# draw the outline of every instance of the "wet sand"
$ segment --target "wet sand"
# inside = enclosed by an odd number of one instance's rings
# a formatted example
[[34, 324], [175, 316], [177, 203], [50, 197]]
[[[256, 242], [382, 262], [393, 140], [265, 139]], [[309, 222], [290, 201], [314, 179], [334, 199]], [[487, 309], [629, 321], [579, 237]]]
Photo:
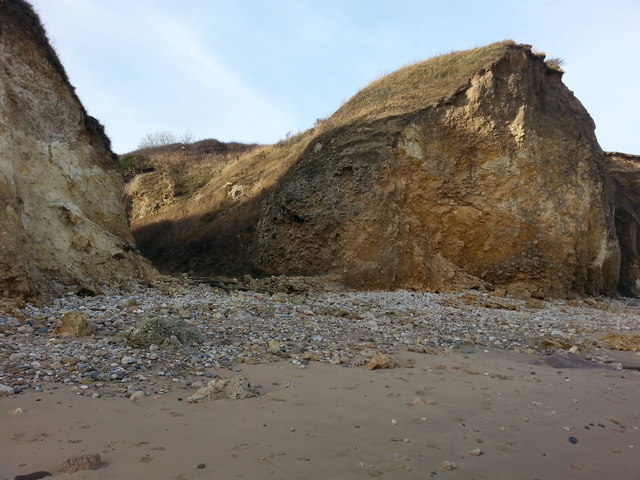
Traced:
[[[500, 351], [466, 353], [458, 352], [440, 355], [405, 353], [397, 355], [399, 368], [368, 371], [313, 362], [304, 368], [285, 362], [243, 366], [241, 373], [263, 389], [260, 397], [236, 401], [224, 399], [191, 405], [185, 400], [194, 391], [178, 389], [166, 395], [149, 396], [136, 402], [120, 397], [94, 399], [76, 394], [67, 386], [0, 398], [0, 480], [41, 470], [51, 472], [53, 477], [85, 479], [178, 479], [233, 478], [316, 479], [399, 478], [406, 479], [447, 478], [473, 479], [638, 478], [640, 467], [640, 374], [631, 370], [573, 369], [559, 370], [544, 364], [531, 365], [536, 356]], [[104, 464], [99, 470], [59, 473], [63, 461], [72, 455], [99, 453]], [[220, 370], [219, 376], [231, 376], [236, 373]], [[455, 463], [455, 469], [447, 470], [444, 462]], [[20, 406], [22, 414], [8, 413]]]

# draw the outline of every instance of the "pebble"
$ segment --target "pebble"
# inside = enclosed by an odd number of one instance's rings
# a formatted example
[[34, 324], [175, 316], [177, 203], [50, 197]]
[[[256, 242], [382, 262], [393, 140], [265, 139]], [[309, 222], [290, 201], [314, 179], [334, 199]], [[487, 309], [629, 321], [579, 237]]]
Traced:
[[0, 397], [13, 395], [16, 393], [15, 392], [14, 388], [1, 384], [0, 385]]
[[478, 448], [471, 451], [470, 454], [474, 456], [480, 456], [484, 454], [484, 451]]
[[132, 401], [136, 401], [144, 398], [145, 396], [144, 392], [139, 390], [131, 394], [129, 398]]
[[134, 357], [130, 356], [125, 356], [121, 358], [120, 363], [123, 365], [128, 365], [136, 363], [137, 361]]
[[457, 469], [457, 465], [455, 462], [451, 461], [444, 461], [441, 466], [442, 469], [445, 470], [453, 470]]
[[[310, 362], [363, 366], [376, 355], [392, 356], [403, 349], [419, 352], [448, 352], [460, 347], [465, 354], [496, 348], [531, 353], [544, 353], [539, 341], [545, 334], [569, 339], [575, 348], [593, 350], [593, 332], [617, 332], [640, 329], [640, 317], [621, 300], [606, 299], [595, 308], [585, 302], [545, 301], [540, 309], [529, 309], [523, 301], [509, 300], [518, 304], [518, 310], [479, 307], [495, 297], [481, 291], [443, 294], [409, 291], [352, 291], [340, 287], [323, 285], [318, 280], [296, 277], [274, 277], [237, 282], [245, 291], [231, 289], [227, 291], [202, 283], [198, 285], [184, 276], [157, 281], [154, 287], [133, 282], [123, 286], [105, 287], [95, 296], [64, 295], [39, 308], [31, 304], [2, 314], [0, 325], [0, 396], [12, 395], [21, 389], [40, 391], [62, 385], [91, 387], [91, 393], [118, 394], [119, 387], [133, 383], [151, 385], [154, 391], [183, 388], [210, 374], [209, 369], [236, 369], [246, 363], [270, 362], [282, 357], [301, 368]], [[201, 336], [203, 341], [186, 345], [172, 341], [135, 348], [127, 343], [126, 336], [138, 322], [148, 316], [165, 319], [178, 319]], [[96, 329], [92, 336], [60, 337], [50, 333], [59, 320], [70, 312], [78, 312]], [[470, 295], [478, 300], [469, 304]], [[594, 355], [606, 355], [596, 349]]]

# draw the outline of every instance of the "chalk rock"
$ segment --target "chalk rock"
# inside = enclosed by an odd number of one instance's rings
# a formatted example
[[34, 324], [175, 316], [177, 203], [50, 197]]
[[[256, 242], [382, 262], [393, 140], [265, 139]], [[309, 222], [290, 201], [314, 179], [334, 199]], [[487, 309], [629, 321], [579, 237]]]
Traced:
[[131, 394], [129, 398], [131, 401], [135, 401], [143, 399], [145, 396], [144, 392], [139, 390], [137, 390]]
[[259, 396], [259, 389], [251, 385], [249, 381], [242, 375], [238, 375], [229, 380], [216, 379], [209, 382], [207, 386], [199, 389], [191, 396], [187, 399], [189, 403], [198, 403], [210, 400], [220, 398], [224, 396], [232, 400], [236, 400]]
[[457, 469], [457, 465], [455, 462], [449, 461], [444, 461], [441, 466], [442, 469], [445, 470], [455, 470]]
[[211, 380], [207, 386], [200, 388], [192, 395], [186, 400], [190, 403], [200, 403], [209, 400], [214, 400], [218, 398], [220, 394], [224, 392], [225, 387], [228, 381], [224, 380]]

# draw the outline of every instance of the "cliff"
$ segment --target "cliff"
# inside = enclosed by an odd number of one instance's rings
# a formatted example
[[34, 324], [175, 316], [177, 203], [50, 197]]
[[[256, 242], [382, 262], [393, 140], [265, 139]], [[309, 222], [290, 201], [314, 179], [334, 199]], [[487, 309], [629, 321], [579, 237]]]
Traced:
[[622, 257], [619, 287], [620, 292], [626, 295], [640, 296], [640, 234], [639, 230], [640, 224], [640, 156], [614, 152], [606, 152], [607, 167], [616, 185], [615, 210], [616, 232], [619, 240]]
[[99, 122], [88, 115], [76, 95], [57, 56], [49, 44], [40, 21], [29, 4], [21, 0], [1, 0], [0, 5], [0, 156], [0, 294], [4, 297], [33, 298], [51, 291], [64, 284], [99, 284], [109, 281], [122, 281], [151, 274], [152, 270], [144, 259], [136, 253], [125, 210], [122, 178], [107, 138]]
[[366, 86], [329, 118], [304, 133], [271, 146], [256, 148], [221, 167], [207, 184], [191, 192], [187, 208], [164, 207], [133, 222], [134, 233], [142, 249], [163, 268], [206, 274], [254, 272], [305, 275], [329, 274], [356, 288], [498, 288], [522, 296], [563, 296], [571, 294], [613, 294], [618, 286], [621, 258], [614, 220], [615, 190], [594, 132], [595, 125], [588, 113], [562, 81], [562, 71], [525, 45], [502, 42], [480, 48], [439, 56], [399, 70]]
[[604, 166], [604, 157], [594, 134], [594, 122], [580, 103], [561, 81], [562, 72], [544, 62], [543, 56], [532, 53], [530, 47], [506, 42], [479, 49], [454, 53], [400, 70], [368, 86], [329, 118], [327, 131], [313, 139], [305, 152], [277, 185], [259, 223], [254, 257], [258, 266], [270, 272], [311, 274], [335, 272], [348, 284], [363, 288], [447, 288], [453, 286], [508, 285], [535, 295], [597, 294], [614, 292], [617, 286], [620, 254], [614, 228], [613, 189]]

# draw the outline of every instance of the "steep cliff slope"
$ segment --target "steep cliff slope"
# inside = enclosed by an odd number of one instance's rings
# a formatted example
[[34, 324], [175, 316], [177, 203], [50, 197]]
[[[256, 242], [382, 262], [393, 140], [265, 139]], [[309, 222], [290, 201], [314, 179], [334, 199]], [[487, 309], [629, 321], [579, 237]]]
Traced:
[[123, 280], [152, 273], [146, 262], [136, 253], [126, 217], [122, 178], [110, 148], [110, 143], [98, 121], [88, 115], [75, 94], [55, 53], [50, 46], [37, 16], [26, 2], [19, 0], [1, 0], [0, 5], [0, 151], [0, 296], [33, 297], [53, 289], [55, 284], [94, 283]]
[[620, 258], [613, 220], [613, 192], [604, 168], [604, 157], [594, 135], [594, 123], [583, 107], [561, 81], [561, 72], [547, 64], [527, 46], [506, 42], [475, 50], [450, 54], [398, 71], [370, 85], [348, 102], [328, 122], [331, 128], [312, 140], [309, 147], [281, 180], [266, 205], [258, 229], [254, 253], [257, 264], [265, 270], [286, 273], [340, 273], [347, 284], [365, 288], [474, 286], [486, 282], [495, 285], [517, 285], [533, 294], [563, 295], [570, 291], [593, 294], [616, 291]]
[[614, 152], [606, 152], [607, 165], [616, 186], [615, 218], [617, 235], [620, 243], [622, 258], [620, 275], [619, 290], [626, 295], [640, 296], [640, 156]]
[[186, 214], [156, 214], [134, 221], [134, 233], [140, 244], [161, 266], [209, 274], [257, 270], [268, 273], [337, 275], [348, 285], [364, 288], [442, 288], [500, 286], [523, 295], [565, 295], [571, 292], [595, 294], [616, 292], [620, 267], [620, 252], [614, 225], [614, 192], [589, 114], [562, 82], [562, 71], [544, 62], [544, 55], [532, 53], [531, 47], [502, 41], [482, 48], [440, 56], [399, 70], [365, 87], [328, 119], [303, 134], [273, 146], [261, 147], [237, 158], [193, 194]]

